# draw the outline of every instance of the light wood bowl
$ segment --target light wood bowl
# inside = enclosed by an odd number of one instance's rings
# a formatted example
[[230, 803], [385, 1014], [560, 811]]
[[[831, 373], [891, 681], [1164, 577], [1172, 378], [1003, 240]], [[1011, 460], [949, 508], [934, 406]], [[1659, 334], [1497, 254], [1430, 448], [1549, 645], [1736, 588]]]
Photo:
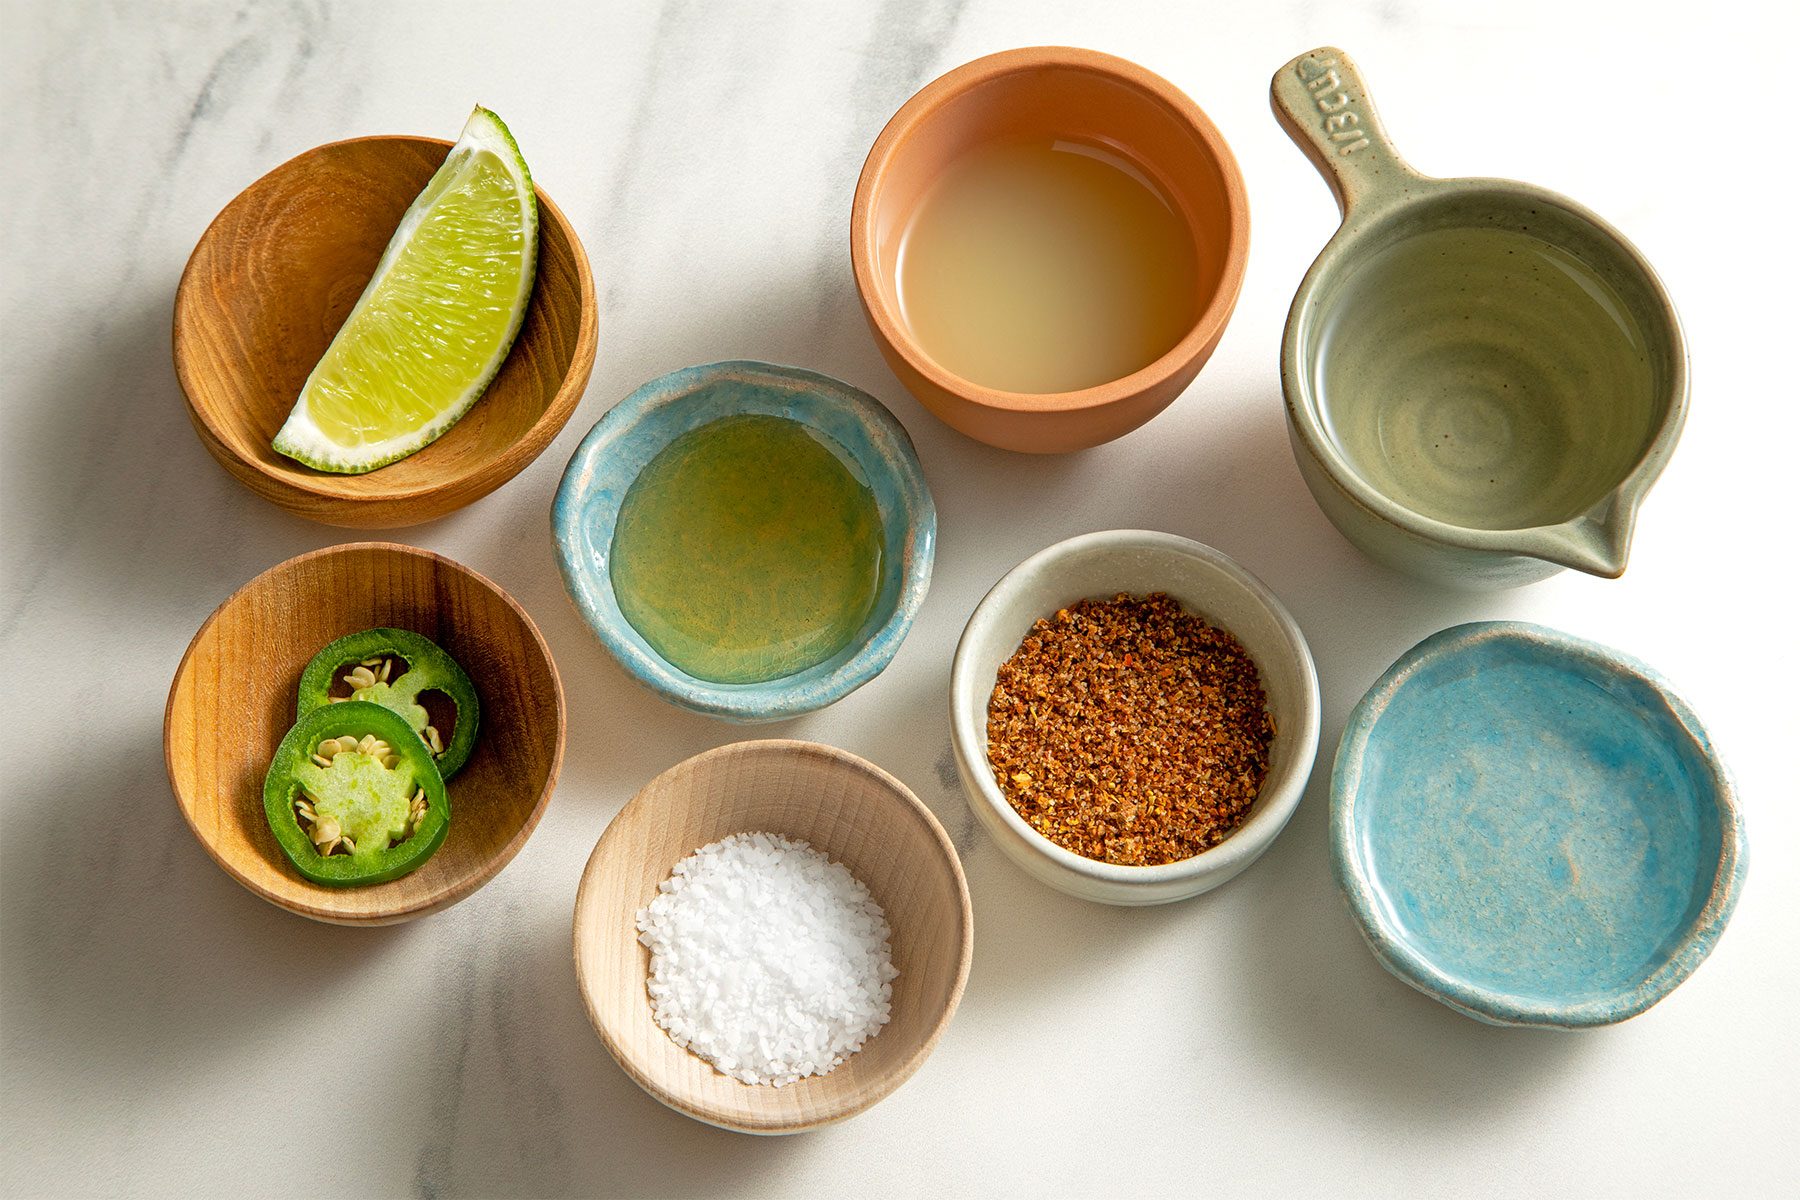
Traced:
[[406, 209], [443, 161], [451, 142], [393, 135], [355, 139], [321, 146], [291, 159], [252, 184], [223, 210], [200, 238], [181, 279], [174, 308], [173, 355], [190, 419], [211, 456], [250, 490], [295, 514], [328, 524], [360, 528], [395, 528], [434, 519], [489, 494], [534, 460], [567, 422], [587, 386], [597, 347], [597, 307], [589, 261], [571, 225], [541, 189], [537, 193], [540, 229], [537, 280], [523, 327], [502, 369], [472, 410], [436, 442], [409, 457], [364, 475], [337, 475], [313, 470], [276, 453], [270, 443], [298, 398], [302, 385], [355, 303]]
[[[496, 584], [451, 560], [406, 545], [370, 542], [336, 546], [290, 559], [261, 574], [228, 598], [203, 624], [184, 655], [170, 690], [164, 722], [164, 752], [171, 785], [185, 819], [214, 861], [249, 890], [278, 906], [317, 920], [352, 925], [394, 924], [445, 908], [477, 890], [511, 860], [535, 828], [557, 780], [564, 744], [564, 707], [560, 679], [547, 646], [531, 618]], [[446, 842], [419, 870], [394, 881], [362, 888], [328, 888], [308, 881], [292, 868], [267, 825], [262, 798], [263, 776], [281, 738], [295, 721], [296, 687], [305, 664], [322, 647], [341, 636], [372, 627], [408, 628], [436, 641], [469, 672], [480, 701], [480, 726], [472, 756], [448, 782], [452, 816]]]
[[[588, 862], [576, 897], [573, 937], [576, 974], [591, 1020], [610, 1053], [633, 1080], [669, 1108], [717, 1126], [757, 1134], [791, 1134], [853, 1117], [894, 1091], [921, 1066], [953, 1016], [966, 982], [974, 942], [970, 902], [958, 856], [935, 817], [902, 783], [871, 764], [842, 750], [803, 741], [773, 740], [735, 743], [690, 758], [653, 779], [610, 823]], [[803, 839], [853, 871], [887, 913], [896, 977], [891, 1020], [865, 1047], [829, 1073], [780, 1087], [742, 1084], [680, 1047], [654, 1022], [646, 988], [650, 952], [637, 941], [636, 915], [681, 858], [732, 833], [769, 831]]]

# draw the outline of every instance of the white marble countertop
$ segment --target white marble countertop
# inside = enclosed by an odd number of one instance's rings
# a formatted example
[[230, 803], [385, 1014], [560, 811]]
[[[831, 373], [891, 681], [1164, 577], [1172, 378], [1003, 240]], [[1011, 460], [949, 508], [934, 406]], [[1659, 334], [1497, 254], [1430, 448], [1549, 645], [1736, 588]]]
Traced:
[[[13, 1196], [973, 1195], [1206, 1193], [1760, 1195], [1795, 1184], [1800, 1113], [1800, 786], [1796, 786], [1795, 451], [1793, 196], [1769, 173], [1792, 152], [1796, 26], [1789, 4], [1719, 5], [1670, 21], [1643, 3], [1206, 2], [714, 3], [4, 2], [4, 567], [0, 630], [6, 676], [0, 857], [0, 1187]], [[164, 776], [159, 733], [166, 688], [187, 640], [220, 598], [277, 560], [352, 536], [287, 516], [241, 489], [209, 460], [187, 425], [168, 357], [171, 296], [187, 253], [216, 210], [266, 169], [317, 143], [370, 132], [454, 133], [475, 100], [505, 114], [540, 180], [585, 236], [602, 298], [599, 359], [579, 414], [541, 459], [493, 497], [399, 537], [467, 562], [507, 587], [541, 623], [567, 683], [570, 737], [561, 785], [532, 841], [493, 884], [448, 912], [401, 927], [357, 931], [313, 924], [265, 905], [217, 870], [181, 822]], [[974, 968], [958, 1019], [918, 1076], [866, 1116], [811, 1136], [766, 1142], [706, 1128], [658, 1106], [618, 1071], [587, 1024], [571, 973], [568, 926], [579, 868], [610, 817], [649, 776], [745, 731], [677, 712], [626, 683], [561, 595], [546, 514], [563, 463], [591, 422], [640, 382], [675, 367], [740, 356], [806, 365], [872, 390], [910, 429], [935, 488], [942, 532], [934, 589], [891, 670], [831, 710], [766, 731], [833, 742], [896, 772], [939, 814], [963, 854], [977, 918]], [[1568, 575], [1517, 593], [1474, 597], [1433, 590], [1375, 567], [1339, 537], [1305, 492], [1286, 445], [1275, 360], [1292, 289], [1336, 222], [1329, 192], [1268, 113], [1268, 76], [1294, 53], [1329, 41], [1356, 54], [1401, 148], [1426, 172], [1523, 177], [1573, 195], [1619, 224], [1658, 267], [1686, 318], [1694, 365], [1693, 413], [1673, 463], [1644, 510], [1630, 573], [1619, 583]], [[1388, 978], [1363, 946], [1329, 879], [1326, 768], [1351, 704], [1397, 654], [1444, 625], [1501, 616], [1539, 620], [1622, 647], [1661, 668], [1704, 716], [1742, 786], [1753, 866], [1733, 925], [1697, 975], [1642, 1019], [1580, 1036], [1487, 1029]], [[902, 100], [940, 71], [999, 48], [1052, 41], [1135, 58], [1190, 91], [1234, 144], [1249, 185], [1254, 227], [1247, 287], [1219, 351], [1189, 393], [1148, 429], [1074, 458], [1020, 458], [965, 441], [929, 417], [884, 368], [856, 308], [846, 250], [850, 194], [868, 144]], [[945, 698], [952, 647], [973, 603], [1014, 562], [1064, 535], [1120, 525], [1172, 530], [1233, 553], [1283, 597], [1312, 641], [1325, 699], [1321, 766], [1289, 830], [1254, 870], [1210, 897], [1154, 911], [1099, 908], [1047, 891], [1005, 860], [972, 823], [950, 769]]]

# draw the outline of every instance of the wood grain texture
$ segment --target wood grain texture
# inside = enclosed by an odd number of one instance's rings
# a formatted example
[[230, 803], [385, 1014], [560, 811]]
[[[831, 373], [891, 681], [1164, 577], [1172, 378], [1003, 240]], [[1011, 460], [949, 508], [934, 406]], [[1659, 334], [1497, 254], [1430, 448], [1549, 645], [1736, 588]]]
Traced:
[[[576, 974], [591, 1019], [611, 1054], [632, 1079], [661, 1102], [701, 1121], [749, 1133], [784, 1134], [816, 1128], [860, 1113], [898, 1088], [927, 1057], [954, 1014], [967, 978], [973, 946], [972, 912], [963, 873], [953, 847], [932, 813], [899, 781], [853, 754], [810, 742], [770, 740], [735, 743], [691, 758], [653, 779], [611, 822], [588, 861], [577, 895], [573, 929]], [[891, 1021], [864, 1048], [828, 1074], [780, 1088], [742, 1084], [675, 1044], [654, 1021], [646, 990], [649, 951], [637, 941], [636, 915], [681, 858], [731, 833], [769, 831], [805, 840], [855, 873], [887, 913], [895, 968]]]
[[[225, 601], [197, 632], [176, 673], [165, 712], [164, 749], [169, 779], [184, 817], [208, 853], [240, 883], [272, 903], [313, 919], [344, 924], [383, 924], [409, 920], [446, 907], [474, 892], [510, 861], [534, 829], [555, 786], [564, 746], [564, 705], [560, 679], [546, 644], [529, 616], [496, 584], [449, 559], [405, 545], [369, 542], [341, 545], [289, 559], [255, 578]], [[295, 872], [277, 844], [264, 816], [262, 787], [267, 765], [295, 717], [296, 690], [303, 667], [318, 650], [339, 636], [382, 625], [413, 630], [437, 642], [465, 668], [477, 688], [481, 709], [479, 734], [469, 762], [447, 782], [453, 818], [444, 845], [420, 869], [398, 880], [363, 888], [335, 889], [314, 884]]]
[[434, 519], [489, 494], [537, 457], [566, 423], [587, 387], [597, 344], [597, 308], [590, 265], [577, 235], [554, 203], [539, 190], [540, 245], [537, 280], [522, 329], [498, 375], [471, 411], [438, 440], [414, 455], [364, 475], [336, 475], [313, 470], [276, 453], [270, 443], [296, 402], [304, 382], [360, 295], [406, 209], [443, 161], [452, 143], [419, 137], [369, 137], [323, 145], [284, 163], [248, 187], [222, 211], [202, 236], [183, 273], [173, 312], [173, 356], [190, 418], [204, 446], [227, 471], [263, 498], [308, 519], [355, 528], [394, 528]]

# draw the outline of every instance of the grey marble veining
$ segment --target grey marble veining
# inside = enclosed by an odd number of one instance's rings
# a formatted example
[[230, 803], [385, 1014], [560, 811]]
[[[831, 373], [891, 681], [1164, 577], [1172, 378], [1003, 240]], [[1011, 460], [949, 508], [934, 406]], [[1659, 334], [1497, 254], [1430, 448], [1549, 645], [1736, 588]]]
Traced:
[[[1791, 627], [1767, 619], [1792, 589], [1762, 530], [1793, 515], [1785, 456], [1800, 430], [1779, 393], [1786, 282], [1768, 268], [1786, 197], [1759, 175], [1770, 151], [1742, 111], [1785, 112], [1785, 76], [1751, 68], [1754, 48], [1793, 43], [1793, 17], [1774, 4], [1691, 25], [1627, 4], [1164, 3], [1015, 0], [745, 3], [0, 0], [6, 210], [0, 225], [0, 665], [8, 680], [0, 773], [0, 1192], [11, 1196], [978, 1195], [1166, 1193], [1773, 1193], [1788, 1175], [1800, 1065], [1784, 1002], [1800, 988], [1800, 875], [1787, 865], [1800, 837], [1786, 748], [1770, 736], [1800, 661]], [[365, 931], [315, 925], [261, 903], [216, 869], [181, 822], [163, 774], [159, 725], [167, 687], [188, 639], [220, 599], [275, 561], [353, 536], [285, 516], [228, 480], [189, 429], [169, 360], [169, 309], [184, 260], [212, 215], [252, 179], [311, 145], [372, 132], [454, 133], [475, 101], [500, 111], [589, 248], [604, 308], [594, 382], [566, 432], [513, 483], [461, 513], [393, 536], [454, 556], [501, 582], [540, 622], [565, 679], [571, 731], [558, 795], [520, 857], [474, 898], [420, 923]], [[1051, 540], [1116, 525], [1162, 528], [1220, 546], [1261, 575], [1297, 615], [1320, 663], [1327, 758], [1352, 703], [1396, 654], [1439, 627], [1488, 616], [1535, 619], [1619, 645], [1663, 668], [1702, 713], [1738, 776], [1757, 864], [1732, 929], [1697, 976], [1648, 1016], [1602, 1035], [1558, 1039], [1477, 1027], [1396, 985], [1364, 951], [1328, 879], [1322, 768], [1288, 831], [1256, 868], [1212, 897], [1156, 912], [1098, 909], [1037, 887], [986, 844], [946, 769], [949, 660], [966, 614], [1001, 573]], [[567, 945], [575, 880], [606, 820], [655, 772], [743, 732], [672, 710], [627, 683], [571, 611], [556, 576], [546, 513], [562, 464], [593, 420], [648, 377], [733, 356], [795, 363], [835, 374], [881, 397], [911, 431], [936, 494], [941, 537], [933, 592], [891, 669], [838, 706], [767, 732], [841, 744], [900, 776], [939, 814], [964, 859], [976, 908], [976, 963], [959, 1017], [919, 1076], [868, 1115], [805, 1138], [761, 1142], [703, 1127], [656, 1106], [617, 1069], [588, 1028]], [[1425, 171], [1518, 175], [1571, 193], [1622, 226], [1659, 267], [1686, 319], [1696, 365], [1695, 407], [1680, 452], [1645, 510], [1630, 574], [1619, 583], [1560, 579], [1510, 596], [1469, 598], [1418, 587], [1361, 559], [1316, 512], [1288, 456], [1274, 362], [1287, 299], [1336, 217], [1328, 195], [1267, 114], [1267, 73], [1323, 41], [1357, 53], [1393, 133]], [[1233, 325], [1194, 389], [1148, 428], [1104, 448], [1056, 460], [1015, 457], [964, 441], [931, 419], [888, 374], [861, 323], [846, 254], [850, 198], [867, 148], [891, 112], [931, 76], [981, 53], [1047, 41], [1089, 45], [1138, 60], [1189, 89], [1231, 139], [1252, 192], [1251, 271]], [[1703, 224], [1721, 181], [1739, 181], [1726, 222]]]

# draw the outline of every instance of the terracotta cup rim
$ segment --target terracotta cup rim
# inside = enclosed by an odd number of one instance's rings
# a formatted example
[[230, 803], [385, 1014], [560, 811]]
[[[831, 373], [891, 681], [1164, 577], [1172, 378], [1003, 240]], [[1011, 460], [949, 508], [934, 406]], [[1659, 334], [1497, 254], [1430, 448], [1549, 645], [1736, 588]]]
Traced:
[[[1067, 412], [1096, 409], [1142, 394], [1180, 374], [1221, 335], [1235, 308], [1246, 271], [1249, 236], [1249, 205], [1242, 173], [1223, 135], [1197, 103], [1168, 80], [1125, 58], [1085, 48], [1052, 45], [1016, 48], [987, 55], [954, 68], [925, 85], [899, 108], [872, 145], [858, 180], [852, 209], [851, 258], [856, 285], [866, 310], [881, 338], [927, 381], [975, 405], [1016, 412]], [[1199, 147], [1219, 167], [1230, 235], [1214, 292], [1177, 343], [1152, 362], [1130, 374], [1093, 387], [1061, 393], [1019, 393], [985, 386], [945, 370], [916, 342], [902, 317], [887, 303], [877, 282], [873, 211], [886, 171], [906, 141], [951, 101], [993, 81], [1011, 75], [1058, 69], [1083, 71], [1115, 81], [1160, 105], [1192, 132]]]

